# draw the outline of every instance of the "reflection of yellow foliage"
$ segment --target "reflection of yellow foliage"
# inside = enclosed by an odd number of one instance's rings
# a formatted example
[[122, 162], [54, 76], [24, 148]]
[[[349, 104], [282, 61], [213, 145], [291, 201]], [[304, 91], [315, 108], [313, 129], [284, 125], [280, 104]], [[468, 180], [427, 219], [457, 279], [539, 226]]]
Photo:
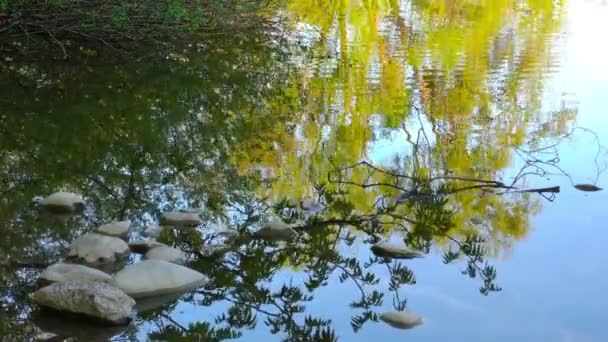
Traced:
[[[511, 147], [520, 146], [535, 137], [549, 137], [564, 133], [574, 116], [568, 111], [542, 120], [539, 111], [545, 71], [552, 64], [551, 37], [559, 29], [563, 3], [549, 0], [462, 1], [430, 0], [414, 0], [402, 9], [398, 1], [327, 0], [299, 0], [289, 3], [288, 14], [293, 23], [304, 23], [315, 26], [321, 36], [304, 68], [310, 72], [295, 74], [285, 97], [277, 99], [277, 110], [288, 111], [297, 127], [295, 135], [284, 134], [285, 128], [278, 124], [276, 136], [260, 137], [261, 142], [246, 147], [237, 160], [244, 171], [254, 165], [272, 169], [277, 180], [271, 189], [260, 189], [261, 193], [274, 197], [288, 197], [295, 201], [311, 194], [311, 184], [326, 181], [328, 172], [335, 167], [354, 163], [367, 157], [368, 143], [373, 142], [376, 125], [393, 131], [411, 118], [414, 111], [419, 111], [434, 128], [427, 132], [436, 141], [417, 164], [400, 164], [405, 171], [415, 167], [429, 177], [450, 170], [454, 175], [493, 179], [512, 162]], [[488, 234], [507, 247], [509, 239], [520, 239], [527, 234], [529, 213], [538, 209], [538, 204], [525, 195], [514, 199], [463, 192], [453, 197], [457, 210], [455, 232], [464, 234], [470, 229], [469, 218], [476, 216], [484, 217]], [[378, 189], [354, 189], [351, 199], [358, 210], [367, 211], [380, 193]], [[363, 171], [353, 170], [351, 177], [360, 182], [367, 175]], [[268, 149], [269, 139], [276, 139], [280, 146]], [[541, 128], [530, 131], [530, 124], [536, 124]]]

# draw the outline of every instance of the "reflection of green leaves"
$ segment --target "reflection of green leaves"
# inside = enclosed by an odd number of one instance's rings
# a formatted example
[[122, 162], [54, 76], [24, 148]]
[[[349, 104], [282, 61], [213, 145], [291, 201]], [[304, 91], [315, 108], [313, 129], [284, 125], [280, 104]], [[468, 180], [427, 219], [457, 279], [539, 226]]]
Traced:
[[398, 290], [402, 285], [412, 285], [416, 284], [416, 280], [413, 272], [401, 263], [396, 263], [393, 265], [389, 265], [391, 277], [389, 283], [389, 290], [394, 291]]
[[158, 340], [170, 342], [202, 341], [215, 342], [238, 338], [242, 335], [230, 328], [222, 328], [212, 327], [208, 322], [199, 322], [190, 325], [188, 328], [185, 328], [173, 325], [169, 325], [162, 328], [159, 331], [148, 334], [148, 338], [151, 340]]
[[363, 326], [366, 322], [371, 321], [377, 322], [378, 320], [378, 315], [373, 312], [369, 310], [366, 311], [351, 318], [351, 326], [355, 332], [358, 332]]
[[448, 251], [443, 254], [443, 259], [444, 264], [448, 264], [453, 262], [459, 258], [460, 257], [460, 253], [459, 252], [455, 252], [451, 250]]

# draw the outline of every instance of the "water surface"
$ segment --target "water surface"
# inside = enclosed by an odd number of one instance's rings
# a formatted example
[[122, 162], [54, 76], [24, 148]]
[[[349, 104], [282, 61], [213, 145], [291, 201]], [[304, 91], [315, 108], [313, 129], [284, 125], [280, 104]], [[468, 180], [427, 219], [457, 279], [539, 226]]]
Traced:
[[[600, 38], [607, 29], [608, 7], [600, 1], [513, 0], [509, 1], [293, 1], [279, 13], [276, 30], [225, 37], [197, 37], [189, 44], [143, 57], [99, 58], [100, 52], [86, 50], [71, 61], [0, 62], [0, 138], [0, 223], [1, 332], [7, 341], [32, 339], [40, 330], [85, 339], [200, 341], [236, 338], [243, 340], [333, 341], [410, 340], [423, 341], [605, 341], [602, 319], [608, 312], [604, 293], [608, 280], [602, 272], [608, 258], [604, 252], [605, 192], [580, 192], [573, 185], [587, 183], [605, 186], [607, 120], [608, 52]], [[162, 211], [201, 207], [205, 223], [191, 232], [170, 231], [159, 238], [192, 254], [189, 266], [211, 277], [210, 285], [142, 313], [126, 328], [94, 330], [79, 323], [68, 327], [40, 313], [27, 297], [37, 286], [38, 268], [16, 266], [15, 261], [60, 261], [72, 239], [112, 219], [131, 219], [135, 239], [147, 225], [157, 223]], [[244, 233], [255, 230], [275, 214], [297, 228], [300, 237], [290, 242], [243, 241], [235, 251], [214, 258], [201, 255], [202, 246], [223, 242], [216, 232], [219, 226]], [[58, 217], [42, 213], [36, 204], [38, 198], [61, 189], [84, 194], [88, 204], [82, 216]], [[373, 257], [368, 248], [377, 240], [391, 240], [423, 250], [426, 258], [401, 261]], [[378, 320], [380, 312], [404, 310], [423, 316], [424, 324], [409, 330], [397, 330]], [[321, 202], [325, 210], [315, 214], [301, 209], [303, 198]], [[428, 196], [411, 196], [397, 207], [389, 204], [404, 191], [415, 189]], [[362, 161], [405, 177], [396, 177], [364, 166], [334, 172]], [[560, 186], [560, 193], [516, 192], [511, 185], [519, 190]], [[482, 183], [506, 187], [479, 187]]]

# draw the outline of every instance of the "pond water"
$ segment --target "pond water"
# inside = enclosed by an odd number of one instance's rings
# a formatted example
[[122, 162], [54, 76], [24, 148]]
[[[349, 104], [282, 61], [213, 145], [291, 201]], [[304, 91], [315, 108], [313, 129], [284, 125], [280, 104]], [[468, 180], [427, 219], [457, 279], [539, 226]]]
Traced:
[[[226, 339], [308, 341], [402, 341], [605, 341], [608, 336], [601, 320], [608, 315], [606, 232], [608, 194], [576, 190], [575, 184], [606, 186], [608, 119], [608, 49], [600, 36], [608, 30], [608, 6], [602, 1], [519, 0], [497, 1], [303, 1], [291, 1], [279, 12], [275, 30], [234, 35], [197, 37], [189, 44], [151, 56], [103, 58], [98, 51], [83, 49], [71, 61], [0, 61], [0, 233], [0, 333], [5, 341], [42, 340], [42, 330], [55, 340], [214, 341]], [[167, 228], [157, 239], [189, 253], [188, 266], [211, 278], [206, 286], [137, 314], [129, 326], [108, 328], [41, 312], [28, 295], [38, 288], [39, 265], [63, 260], [71, 240], [111, 220], [128, 219], [132, 221], [131, 239], [140, 238], [145, 227], [158, 223], [161, 212], [200, 207], [203, 223], [191, 231]], [[200, 252], [208, 245], [225, 243], [221, 230], [252, 232], [278, 216], [298, 232], [296, 239], [276, 242], [236, 239], [228, 253], [210, 256]], [[87, 204], [83, 214], [57, 217], [40, 211], [39, 199], [58, 190], [83, 194]], [[375, 257], [369, 246], [383, 239], [421, 250], [426, 256], [408, 261]], [[409, 330], [395, 329], [378, 318], [384, 312], [405, 310], [422, 317], [424, 323]], [[138, 262], [134, 254], [126, 262]]]

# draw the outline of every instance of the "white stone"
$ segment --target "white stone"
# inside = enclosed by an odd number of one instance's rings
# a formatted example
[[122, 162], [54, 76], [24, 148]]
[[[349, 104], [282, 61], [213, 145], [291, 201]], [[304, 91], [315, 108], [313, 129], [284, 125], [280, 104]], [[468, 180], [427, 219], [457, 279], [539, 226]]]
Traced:
[[145, 254], [150, 250], [153, 248], [167, 245], [151, 240], [135, 240], [137, 241], [132, 241], [128, 243], [129, 248], [130, 248], [133, 253], [144, 254]]
[[400, 259], [404, 259], [421, 258], [425, 256], [422, 252], [409, 248], [408, 247], [387, 242], [380, 242], [375, 244], [371, 248], [372, 252], [377, 256], [382, 257], [386, 257]]
[[150, 249], [145, 255], [145, 259], [158, 260], [162, 260], [174, 263], [181, 264], [185, 262], [187, 258], [186, 254], [182, 251], [178, 249], [164, 245], [160, 246], [156, 246]]
[[85, 206], [85, 202], [83, 198], [79, 195], [73, 193], [67, 192], [56, 192], [43, 199], [40, 203], [41, 206], [48, 210], [52, 212], [63, 213], [69, 213], [83, 210]]
[[131, 223], [128, 219], [124, 221], [117, 221], [102, 225], [97, 228], [96, 231], [101, 234], [118, 237], [127, 237]]
[[32, 297], [34, 302], [41, 306], [61, 311], [65, 311], [90, 317], [109, 323], [118, 325], [122, 324], [126, 324], [131, 320], [131, 316], [135, 301], [120, 290], [107, 284], [98, 282], [58, 282], [40, 289], [34, 293]]
[[423, 324], [423, 319], [419, 316], [411, 313], [405, 312], [398, 312], [387, 312], [380, 315], [379, 318], [386, 323], [395, 328], [402, 329], [410, 329], [419, 325]]
[[281, 220], [276, 219], [267, 223], [263, 227], [256, 231], [253, 235], [256, 238], [267, 240], [288, 240], [292, 238], [297, 235], [297, 232]]
[[107, 263], [115, 261], [117, 256], [123, 256], [131, 252], [126, 242], [118, 238], [103, 235], [95, 233], [86, 233], [75, 240], [71, 243], [68, 257], [78, 259], [90, 264]]
[[42, 280], [51, 283], [57, 282], [78, 281], [95, 281], [99, 282], [110, 283], [113, 278], [108, 274], [97, 269], [78, 264], [62, 263], [56, 263], [48, 267], [41, 273], [40, 278]]
[[184, 212], [167, 212], [162, 215], [160, 220], [162, 225], [179, 226], [195, 226], [200, 225], [202, 221], [198, 213]]
[[128, 266], [114, 275], [114, 283], [115, 285], [133, 298], [139, 298], [189, 291], [204, 285], [208, 280], [206, 276], [192, 269], [162, 260], [146, 260]]

